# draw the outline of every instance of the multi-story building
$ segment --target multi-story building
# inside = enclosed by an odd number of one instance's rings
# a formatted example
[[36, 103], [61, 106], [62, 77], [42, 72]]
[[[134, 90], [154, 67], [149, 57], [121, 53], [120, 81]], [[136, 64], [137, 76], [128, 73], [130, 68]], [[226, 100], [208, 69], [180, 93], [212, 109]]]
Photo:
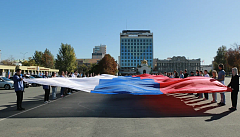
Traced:
[[168, 58], [163, 60], [159, 60], [157, 61], [158, 73], [171, 72], [173, 72], [175, 70], [178, 72], [180, 72], [180, 70], [184, 71], [186, 68], [188, 71], [189, 72], [193, 71], [195, 73], [196, 70], [200, 70], [201, 69], [200, 62], [200, 58], [198, 59], [187, 59], [183, 56], [173, 56], [172, 58]]
[[138, 66], [140, 66], [142, 60], [147, 60], [149, 66], [153, 68], [153, 33], [150, 32], [150, 30], [123, 30], [121, 34], [120, 32], [120, 62], [119, 60], [120, 66], [120, 72], [118, 73], [125, 74], [132, 74], [136, 73], [136, 70]]
[[104, 45], [99, 45], [101, 46], [95, 46], [95, 48], [93, 48], [92, 59], [101, 59], [105, 56], [106, 52], [106, 47], [108, 46]]

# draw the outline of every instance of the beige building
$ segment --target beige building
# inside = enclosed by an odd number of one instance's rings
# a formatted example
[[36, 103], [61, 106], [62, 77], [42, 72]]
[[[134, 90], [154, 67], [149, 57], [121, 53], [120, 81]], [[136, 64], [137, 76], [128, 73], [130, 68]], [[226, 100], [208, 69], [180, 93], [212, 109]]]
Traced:
[[15, 71], [16, 66], [2, 65], [0, 65], [0, 76], [2, 76], [6, 77], [8, 74], [8, 72], [10, 72], [10, 76], [12, 76]]
[[53, 71], [54, 72], [58, 73], [60, 71], [58, 69], [54, 69], [42, 67], [36, 66], [18, 66], [15, 68], [20, 69], [22, 70], [22, 74], [39, 75], [37, 74], [48, 72], [50, 76], [51, 75]]
[[92, 59], [101, 59], [105, 56], [106, 52], [106, 51], [107, 46], [105, 45], [101, 45], [99, 46], [95, 46], [95, 48], [93, 48]]
[[165, 72], [173, 72], [175, 70], [178, 72], [180, 72], [180, 70], [185, 71], [183, 70], [187, 69], [189, 74], [191, 71], [195, 72], [196, 70], [200, 70], [201, 66], [200, 68], [200, 58], [198, 59], [187, 59], [183, 56], [173, 56], [172, 58], [168, 58], [163, 60], [159, 60], [157, 61], [158, 73], [162, 73], [163, 74]]
[[87, 66], [91, 66], [89, 65], [97, 63], [102, 59], [78, 59], [76, 60], [78, 65], [78, 66], [83, 64]]

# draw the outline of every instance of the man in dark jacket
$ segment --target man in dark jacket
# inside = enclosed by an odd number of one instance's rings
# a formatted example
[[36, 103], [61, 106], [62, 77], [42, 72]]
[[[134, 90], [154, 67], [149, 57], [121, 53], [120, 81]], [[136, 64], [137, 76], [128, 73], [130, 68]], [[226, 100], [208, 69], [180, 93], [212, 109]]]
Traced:
[[21, 69], [17, 69], [15, 75], [13, 76], [14, 86], [17, 97], [17, 110], [25, 110], [25, 108], [22, 108], [22, 104], [23, 96], [24, 88], [23, 79], [21, 75]]
[[228, 109], [232, 111], [238, 110], [237, 109], [237, 100], [239, 88], [239, 81], [238, 70], [235, 66], [233, 69], [232, 67], [232, 76], [231, 81], [228, 85], [228, 87], [231, 87], [232, 88], [231, 97], [232, 103], [232, 107]]
[[188, 76], [187, 69], [185, 69], [184, 74], [184, 78], [187, 78]]
[[[49, 101], [50, 87], [49, 85], [43, 85], [43, 88], [45, 92], [44, 101], [44, 103], [48, 103], [51, 101]], [[44, 74], [43, 78], [48, 78], [48, 72], [45, 72], [45, 76]]]

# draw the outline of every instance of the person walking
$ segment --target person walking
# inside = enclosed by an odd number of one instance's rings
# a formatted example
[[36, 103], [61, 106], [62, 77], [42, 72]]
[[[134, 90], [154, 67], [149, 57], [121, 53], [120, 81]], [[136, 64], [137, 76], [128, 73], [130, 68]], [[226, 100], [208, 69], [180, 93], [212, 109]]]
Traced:
[[[45, 105], [47, 103], [50, 103], [49, 97], [50, 91], [50, 86], [48, 85], [43, 85], [43, 88], [45, 92], [44, 101]], [[43, 78], [48, 78], [48, 72], [45, 72], [45, 76], [44, 74]]]
[[174, 73], [174, 78], [179, 78], [178, 72], [175, 70]]
[[[53, 100], [57, 99], [56, 94], [57, 90], [57, 86], [51, 86], [52, 88], [52, 98]], [[52, 74], [52, 78], [56, 78], [56, 73], [54, 71]]]
[[24, 110], [26, 109], [22, 107], [22, 103], [23, 97], [24, 88], [23, 79], [21, 75], [21, 69], [17, 69], [15, 75], [13, 77], [14, 84], [14, 88], [16, 93], [17, 99], [17, 110], [22, 111], [20, 110]]
[[[217, 101], [217, 93], [215, 92], [213, 94], [212, 92], [213, 101], [212, 99], [211, 103], [216, 103]], [[212, 73], [212, 77], [213, 79], [217, 79], [217, 75], [218, 75], [216, 70], [213, 70]]]
[[[60, 93], [61, 97], [64, 97], [65, 89], [64, 87], [61, 87], [61, 89]], [[61, 77], [65, 78], [65, 74], [63, 70], [62, 73], [60, 77]]]
[[[218, 73], [218, 79], [216, 79], [224, 85], [225, 75], [225, 71], [222, 69], [224, 69], [224, 65], [223, 64], [219, 64], [218, 66], [220, 71]], [[224, 106], [225, 104], [225, 100], [226, 102], [225, 98], [225, 94], [223, 91], [221, 94], [220, 92], [221, 98], [221, 102], [218, 103], [219, 106]]]
[[228, 109], [232, 111], [238, 110], [237, 109], [237, 101], [238, 97], [239, 85], [239, 81], [238, 70], [235, 66], [233, 69], [232, 67], [232, 76], [231, 81], [228, 85], [228, 87], [231, 87], [232, 89], [231, 95], [232, 107]]

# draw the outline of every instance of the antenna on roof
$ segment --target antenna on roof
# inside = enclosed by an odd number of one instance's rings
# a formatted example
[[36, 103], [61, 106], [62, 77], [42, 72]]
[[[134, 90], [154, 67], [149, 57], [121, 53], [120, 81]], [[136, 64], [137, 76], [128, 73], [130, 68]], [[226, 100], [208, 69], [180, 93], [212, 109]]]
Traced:
[[126, 20], [126, 31], [127, 29], [127, 18]]

